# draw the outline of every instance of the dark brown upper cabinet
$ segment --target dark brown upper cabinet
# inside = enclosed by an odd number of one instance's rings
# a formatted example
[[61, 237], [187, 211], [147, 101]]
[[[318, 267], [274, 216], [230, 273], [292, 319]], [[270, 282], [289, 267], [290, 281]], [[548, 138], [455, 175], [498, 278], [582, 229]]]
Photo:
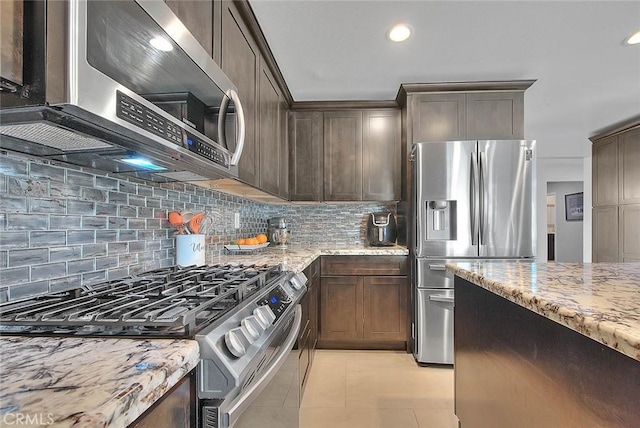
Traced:
[[281, 137], [281, 120], [286, 120], [281, 110], [282, 98], [270, 72], [267, 67], [261, 67], [259, 85], [259, 131], [258, 136], [259, 158], [259, 188], [276, 195], [282, 195], [286, 184], [280, 169], [288, 169], [288, 156], [286, 148], [286, 138]]
[[214, 2], [211, 0], [165, 0], [165, 2], [172, 10], [189, 31], [209, 54], [213, 59], [213, 6]]
[[342, 110], [340, 111], [328, 111], [324, 113], [324, 195], [326, 201], [362, 201], [362, 111]]
[[291, 111], [289, 116], [288, 128], [289, 132], [289, 152], [290, 156], [289, 177], [290, 199], [294, 201], [322, 201], [323, 195], [323, 113], [316, 111]]
[[401, 126], [400, 111], [396, 109], [387, 109], [383, 110], [363, 110], [363, 133], [362, 178], [363, 188], [362, 199], [366, 201], [385, 201], [398, 200], [400, 196], [400, 172], [401, 162], [400, 158], [401, 140]]
[[259, 152], [257, 138], [258, 85], [260, 69], [260, 55], [246, 26], [242, 20], [239, 12], [233, 2], [223, 2], [222, 21], [222, 33], [221, 37], [222, 49], [221, 68], [238, 88], [238, 94], [242, 102], [245, 118], [245, 142], [239, 165], [239, 178], [246, 183], [259, 187]]
[[457, 140], [497, 139], [524, 139], [524, 94], [521, 90], [517, 92], [501, 91], [481, 92], [420, 93], [411, 95], [411, 105], [413, 142]]

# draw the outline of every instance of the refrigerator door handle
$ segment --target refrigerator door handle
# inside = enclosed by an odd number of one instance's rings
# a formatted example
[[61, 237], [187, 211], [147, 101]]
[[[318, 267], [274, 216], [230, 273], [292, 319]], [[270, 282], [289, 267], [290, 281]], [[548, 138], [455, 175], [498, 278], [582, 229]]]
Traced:
[[471, 153], [470, 190], [469, 196], [470, 200], [470, 218], [471, 240], [471, 245], [478, 245], [478, 162], [476, 153]]
[[431, 295], [433, 296], [429, 296], [429, 301], [435, 302], [446, 303], [450, 303], [452, 307], [454, 304], [454, 297], [450, 297], [442, 295]]
[[485, 217], [486, 213], [485, 192], [485, 168], [486, 158], [484, 152], [479, 152], [478, 156], [479, 156], [479, 207], [479, 241], [480, 245], [486, 245], [485, 234]]
[[438, 271], [446, 271], [446, 267], [445, 264], [429, 264], [429, 270]]

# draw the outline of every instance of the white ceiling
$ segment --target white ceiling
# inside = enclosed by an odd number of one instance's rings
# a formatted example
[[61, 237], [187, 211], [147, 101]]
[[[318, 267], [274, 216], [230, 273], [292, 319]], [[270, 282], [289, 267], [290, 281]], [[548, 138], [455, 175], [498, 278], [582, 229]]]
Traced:
[[[328, 100], [393, 100], [401, 83], [420, 83], [533, 79], [538, 80], [525, 92], [525, 138], [538, 140], [538, 157], [589, 157], [592, 149], [588, 137], [598, 131], [640, 114], [640, 45], [624, 46], [624, 39], [640, 28], [640, 1], [406, 1], [250, 0], [252, 7], [295, 101]], [[406, 22], [414, 28], [413, 37], [401, 44], [394, 44], [385, 38], [386, 31], [396, 22]]]

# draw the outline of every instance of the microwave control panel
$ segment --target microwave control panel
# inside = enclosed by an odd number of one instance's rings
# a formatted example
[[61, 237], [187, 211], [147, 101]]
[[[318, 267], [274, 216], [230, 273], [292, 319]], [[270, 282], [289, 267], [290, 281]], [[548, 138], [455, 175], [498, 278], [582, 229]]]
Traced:
[[117, 117], [163, 138], [177, 145], [186, 147], [192, 152], [211, 161], [225, 168], [229, 169], [229, 154], [223, 149], [216, 147], [189, 133], [180, 127], [162, 117], [130, 97], [117, 90], [117, 96], [116, 113]]

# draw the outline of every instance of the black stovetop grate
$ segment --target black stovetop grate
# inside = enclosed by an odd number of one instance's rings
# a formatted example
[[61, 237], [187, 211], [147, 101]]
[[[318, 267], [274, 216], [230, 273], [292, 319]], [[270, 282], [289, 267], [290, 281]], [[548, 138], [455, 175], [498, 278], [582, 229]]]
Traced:
[[145, 272], [134, 277], [108, 281], [90, 286], [79, 287], [65, 292], [42, 295], [0, 305], [0, 334], [117, 336], [189, 337], [235, 308], [248, 297], [271, 284], [282, 275], [279, 266], [255, 265], [210, 265], [212, 266], [180, 268], [176, 266]]

